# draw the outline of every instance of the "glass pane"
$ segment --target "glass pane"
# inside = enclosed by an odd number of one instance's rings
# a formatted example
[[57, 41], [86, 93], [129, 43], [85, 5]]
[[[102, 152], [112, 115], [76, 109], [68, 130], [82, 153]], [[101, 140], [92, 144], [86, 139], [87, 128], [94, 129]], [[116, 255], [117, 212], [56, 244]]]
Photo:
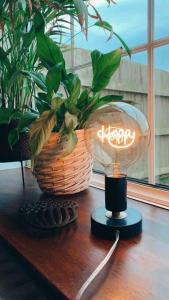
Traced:
[[169, 1], [167, 0], [162, 0], [164, 1], [159, 0], [155, 0], [155, 39], [164, 38], [164, 37], [169, 36], [169, 16], [168, 18], [169, 10]]
[[[117, 74], [117, 79], [118, 85], [120, 82], [120, 94], [124, 95], [124, 100], [128, 100], [133, 102], [133, 105], [143, 112], [147, 118], [147, 52], [144, 51], [140, 53], [134, 54], [131, 59], [125, 58]], [[141, 180], [148, 181], [148, 150], [144, 153], [143, 157], [132, 166], [128, 168], [127, 176]]]
[[156, 109], [155, 118], [155, 165], [156, 183], [161, 184], [169, 185], [169, 120], [169, 63], [168, 59], [169, 49], [169, 45], [154, 49], [154, 57], [155, 77], [154, 75], [155, 81], [155, 111]]
[[[147, 0], [140, 0], [136, 1], [124, 0], [119, 1], [116, 5], [112, 5], [108, 8], [105, 0], [102, 1], [91, 1], [96, 7], [102, 17], [102, 19], [108, 22], [113, 26], [113, 30], [120, 35], [130, 48], [136, 46], [143, 44], [147, 42]], [[75, 46], [78, 48], [82, 48], [90, 50], [97, 49], [103, 52], [110, 51], [120, 46], [122, 46], [115, 36], [108, 41], [109, 34], [107, 34], [101, 29], [97, 27], [93, 27], [89, 28], [89, 36], [87, 42], [83, 33], [77, 34], [80, 32], [80, 28], [77, 26], [75, 26], [75, 34], [76, 32], [75, 41]], [[95, 20], [90, 21], [89, 26], [95, 23]]]
[[12, 163], [0, 163], [0, 171], [3, 170], [9, 169], [20, 168], [21, 166], [22, 165], [18, 162], [14, 162]]
[[[147, 116], [147, 53], [143, 52], [136, 54], [132, 55], [131, 61], [128, 57], [123, 58], [123, 60], [119, 69], [113, 76], [111, 81], [107, 87], [102, 93], [102, 95], [112, 95], [110, 94], [123, 95], [125, 100], [133, 101], [137, 108], [141, 110]], [[82, 49], [77, 49], [75, 54], [76, 62], [76, 71], [81, 79], [83, 87], [90, 87], [92, 82], [92, 69], [90, 61], [90, 52], [86, 50]], [[147, 151], [143, 158], [134, 165], [128, 169], [128, 176], [139, 179], [147, 180], [148, 176], [148, 166]], [[103, 167], [95, 161], [94, 166], [95, 171], [104, 171]]]

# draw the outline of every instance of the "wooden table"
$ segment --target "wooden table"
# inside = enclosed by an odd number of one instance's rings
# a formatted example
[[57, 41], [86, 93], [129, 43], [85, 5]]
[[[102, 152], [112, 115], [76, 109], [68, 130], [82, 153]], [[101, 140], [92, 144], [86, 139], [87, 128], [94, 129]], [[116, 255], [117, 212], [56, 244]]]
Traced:
[[[78, 201], [79, 205], [79, 215], [77, 223], [65, 229], [58, 235], [46, 238], [33, 238], [25, 234], [16, 224], [13, 216], [22, 202], [32, 199], [37, 199], [43, 196], [36, 183], [29, 170], [25, 170], [26, 184], [25, 190], [23, 190], [20, 170], [16, 170], [0, 171], [0, 235], [12, 245], [55, 289], [61, 295], [55, 299], [68, 299], [73, 300], [78, 290], [104, 257], [111, 246], [113, 242], [98, 239], [90, 234], [90, 215], [93, 208], [104, 205], [104, 192], [94, 188], [88, 190], [71, 198]], [[165, 300], [169, 299], [169, 211], [131, 200], [129, 200], [129, 205], [140, 210], [143, 216], [143, 231], [142, 235], [127, 241], [121, 241], [115, 255], [90, 287], [82, 299], [109, 300]]]

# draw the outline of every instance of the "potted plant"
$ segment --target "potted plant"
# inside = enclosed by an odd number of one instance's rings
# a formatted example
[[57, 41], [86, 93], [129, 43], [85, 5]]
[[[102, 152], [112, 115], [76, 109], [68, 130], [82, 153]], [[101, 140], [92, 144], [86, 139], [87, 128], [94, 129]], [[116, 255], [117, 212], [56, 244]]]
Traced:
[[78, 192], [87, 188], [90, 178], [92, 163], [90, 156], [86, 149], [84, 138], [84, 126], [91, 113], [101, 106], [112, 101], [119, 101], [123, 97], [112, 95], [101, 97], [100, 92], [106, 87], [115, 71], [116, 71], [120, 64], [122, 52], [121, 48], [111, 52], [103, 54], [96, 50], [91, 53], [93, 77], [91, 88], [82, 90], [80, 78], [75, 74], [71, 73], [67, 73], [64, 59], [61, 51], [57, 44], [43, 33], [37, 33], [37, 54], [47, 71], [44, 80], [44, 88], [37, 94], [35, 103], [40, 116], [32, 123], [29, 134], [34, 166], [34, 171], [41, 189], [47, 193], [56, 194], [70, 194]]
[[[43, 78], [36, 72], [37, 66], [36, 46], [35, 38], [37, 32], [44, 31], [45, 25], [49, 24], [47, 34], [58, 36], [58, 42], [65, 33], [70, 22], [64, 19], [65, 15], [69, 15], [80, 24], [83, 31], [87, 36], [88, 26], [88, 16], [98, 20], [96, 25], [103, 27], [109, 26], [103, 22], [97, 10], [92, 6], [95, 14], [91, 15], [88, 11], [88, 2], [80, 0], [68, 1], [70, 0], [58, 1], [18, 1], [11, 1], [5, 0], [0, 3], [0, 32], [1, 36], [0, 41], [0, 125], [1, 144], [0, 153], [0, 161], [12, 161], [24, 159], [28, 159], [30, 155], [29, 146], [27, 140], [27, 132], [30, 125], [37, 117], [37, 112], [32, 109], [32, 103], [35, 86], [34, 81], [40, 88], [44, 88], [43, 83]], [[112, 1], [104, 0], [110, 4]]]
[[[80, 139], [80, 133], [84, 143], [83, 132], [84, 124], [90, 113], [100, 105], [113, 100], [113, 97], [102, 97], [97, 93], [106, 86], [110, 78], [120, 63], [121, 55], [121, 50], [110, 53], [106, 56], [96, 51], [92, 53], [93, 71], [93, 80], [92, 89], [81, 91], [81, 84], [80, 79], [76, 75], [66, 72], [65, 62], [60, 47], [48, 37], [53, 34], [62, 37], [63, 33], [62, 29], [66, 27], [62, 24], [69, 22], [63, 18], [66, 13], [80, 23], [81, 27], [87, 35], [88, 24], [88, 2], [80, 0], [68, 1], [68, 0], [63, 1], [24, 1], [25, 7], [16, 1], [5, 1], [0, 5], [1, 28], [2, 32], [0, 54], [0, 70], [1, 74], [0, 97], [0, 122], [2, 130], [2, 136], [5, 136], [5, 146], [11, 145], [9, 150], [14, 154], [18, 155], [21, 141], [20, 136], [24, 136], [33, 122], [30, 133], [30, 139], [33, 158], [35, 161], [35, 171], [37, 174], [38, 160], [43, 151], [43, 146], [48, 142], [52, 132], [56, 132], [58, 142], [52, 148], [51, 158], [54, 152], [61, 157], [62, 164], [67, 159], [73, 154]], [[92, 18], [97, 19], [95, 25], [101, 27], [110, 32], [110, 37], [112, 34], [112, 28], [107, 22], [103, 21], [94, 7], [95, 14]], [[103, 64], [103, 68], [107, 68], [107, 73], [105, 80], [97, 79], [98, 72], [97, 67], [97, 62]], [[65, 188], [64, 192], [76, 192], [86, 188], [88, 183], [91, 166], [91, 160], [87, 157], [89, 168], [87, 171], [86, 184], [73, 190], [69, 191]], [[47, 69], [47, 73], [46, 77], [38, 70], [45, 67]], [[36, 99], [35, 104], [35, 110], [32, 109], [32, 99]], [[43, 91], [37, 94], [35, 85]], [[64, 89], [64, 93], [60, 94], [59, 91], [61, 85]], [[127, 51], [128, 49], [124, 42], [120, 39]], [[48, 22], [50, 25], [47, 31], [45, 29]], [[19, 153], [19, 159], [25, 159]], [[53, 176], [51, 185], [56, 178]], [[105, 85], [100, 85], [102, 80]], [[11, 160], [16, 160], [16, 155]], [[111, 61], [111, 67], [107, 66]], [[41, 63], [37, 62], [40, 57]], [[66, 180], [70, 182], [69, 176]], [[116, 95], [115, 99], [120, 99]], [[83, 174], [84, 168], [81, 169]], [[114, 1], [106, 1], [109, 3]], [[118, 38], [120, 37], [114, 33]]]

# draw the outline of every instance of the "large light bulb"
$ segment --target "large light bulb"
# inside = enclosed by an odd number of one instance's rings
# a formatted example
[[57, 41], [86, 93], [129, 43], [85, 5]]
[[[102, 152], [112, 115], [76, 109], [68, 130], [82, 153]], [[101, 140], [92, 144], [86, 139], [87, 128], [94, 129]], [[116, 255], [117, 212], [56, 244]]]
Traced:
[[148, 123], [143, 113], [133, 106], [123, 102], [116, 102], [111, 104], [105, 105], [96, 110], [91, 116], [86, 124], [85, 132], [85, 136], [87, 147], [92, 156], [104, 166], [105, 170], [105, 209], [102, 208], [96, 209], [91, 218], [92, 224], [91, 228], [93, 233], [110, 238], [112, 234], [112, 229], [118, 229], [124, 238], [133, 236], [141, 232], [142, 224], [142, 219], [140, 214], [136, 211], [132, 209], [127, 209], [127, 179], [126, 181], [127, 168], [136, 162], [143, 154], [148, 147], [150, 134]]
[[87, 123], [85, 132], [86, 136], [87, 147], [92, 156], [97, 160], [104, 166], [106, 175], [114, 177], [119, 176], [126, 174], [127, 168], [136, 162], [140, 158], [147, 148], [149, 141], [149, 128], [148, 123], [143, 113], [133, 106], [129, 104], [121, 102], [116, 102], [111, 104], [103, 106], [94, 112], [89, 119]]

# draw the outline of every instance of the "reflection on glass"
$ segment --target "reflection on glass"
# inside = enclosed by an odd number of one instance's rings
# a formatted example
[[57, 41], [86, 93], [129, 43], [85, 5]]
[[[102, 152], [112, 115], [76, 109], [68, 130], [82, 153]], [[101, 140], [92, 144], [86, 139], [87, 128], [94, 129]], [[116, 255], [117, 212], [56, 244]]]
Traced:
[[160, 184], [169, 185], [169, 64], [168, 60], [169, 46], [163, 46], [155, 49], [154, 54], [155, 80], [155, 112], [156, 110], [155, 117], [155, 165], [156, 183]]

